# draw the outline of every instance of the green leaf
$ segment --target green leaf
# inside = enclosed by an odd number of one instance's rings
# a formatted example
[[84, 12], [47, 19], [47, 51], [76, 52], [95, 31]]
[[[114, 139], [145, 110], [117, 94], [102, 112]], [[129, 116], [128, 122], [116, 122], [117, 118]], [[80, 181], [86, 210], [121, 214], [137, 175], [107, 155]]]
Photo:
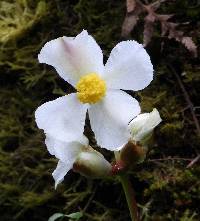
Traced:
[[83, 215], [83, 213], [81, 212], [74, 212], [76, 213], [72, 213], [68, 215], [64, 215], [67, 217], [75, 220], [79, 220]]
[[81, 212], [74, 212], [76, 213], [72, 213], [67, 215], [60, 213], [56, 213], [51, 216], [48, 220], [49, 221], [54, 221], [59, 218], [63, 217], [67, 217], [73, 220], [79, 220], [83, 215], [83, 213]]
[[59, 218], [62, 217], [66, 216], [65, 215], [61, 213], [56, 213], [52, 215], [48, 220], [49, 221], [54, 221]]

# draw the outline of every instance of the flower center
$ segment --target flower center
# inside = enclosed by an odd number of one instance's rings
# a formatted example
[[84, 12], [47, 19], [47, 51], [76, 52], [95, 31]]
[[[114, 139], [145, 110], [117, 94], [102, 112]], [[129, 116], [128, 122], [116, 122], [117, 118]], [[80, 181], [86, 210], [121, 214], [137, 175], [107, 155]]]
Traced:
[[100, 78], [96, 73], [90, 73], [80, 78], [80, 79], [76, 86], [78, 99], [83, 103], [93, 103], [93, 104], [99, 101], [105, 96], [106, 92], [106, 85], [105, 81]]

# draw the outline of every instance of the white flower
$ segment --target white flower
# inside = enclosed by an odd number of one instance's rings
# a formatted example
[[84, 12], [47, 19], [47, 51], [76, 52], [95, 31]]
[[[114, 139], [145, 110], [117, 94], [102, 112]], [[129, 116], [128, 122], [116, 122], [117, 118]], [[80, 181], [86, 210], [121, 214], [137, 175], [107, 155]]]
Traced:
[[77, 93], [70, 94], [44, 104], [37, 109], [35, 114], [38, 127], [48, 134], [62, 141], [71, 140], [75, 140], [83, 134], [86, 113], [88, 110], [92, 130], [94, 131], [98, 144], [110, 150], [114, 150], [128, 141], [129, 135], [127, 128], [128, 122], [140, 113], [140, 107], [138, 101], [119, 89], [140, 91], [150, 83], [153, 78], [153, 67], [149, 57], [142, 45], [134, 41], [125, 41], [121, 42], [114, 47], [107, 62], [104, 67], [103, 60], [103, 55], [100, 48], [92, 36], [88, 35], [87, 31], [84, 30], [74, 38], [70, 37], [61, 37], [46, 43], [42, 49], [38, 57], [40, 62], [52, 65], [63, 79], [71, 84], [77, 89]]
[[152, 112], [148, 113], [144, 113], [139, 115], [135, 118], [129, 123], [129, 130], [131, 134], [131, 138], [136, 141], [141, 141], [147, 137], [153, 130], [162, 120], [158, 111], [154, 108]]
[[63, 181], [64, 177], [67, 173], [68, 171], [72, 169], [75, 162], [80, 153], [87, 147], [89, 143], [87, 138], [83, 135], [81, 136], [81, 140], [77, 141], [69, 141], [71, 142], [62, 141], [58, 139], [54, 139], [51, 135], [47, 134], [46, 135], [45, 143], [50, 154], [55, 156], [55, 157], [59, 159], [57, 167], [52, 174], [55, 181], [55, 189], [59, 183]]
[[51, 136], [47, 134], [46, 138], [45, 143], [50, 154], [55, 155], [55, 157], [59, 159], [57, 167], [52, 174], [55, 181], [55, 189], [59, 183], [63, 181], [64, 177], [67, 173], [67, 172], [73, 168], [77, 172], [83, 175], [93, 178], [103, 177], [109, 175], [110, 171], [111, 171], [111, 167], [110, 163], [106, 160], [102, 154], [96, 151], [89, 146], [88, 140], [83, 134], [80, 141], [74, 141], [66, 142], [55, 139]]

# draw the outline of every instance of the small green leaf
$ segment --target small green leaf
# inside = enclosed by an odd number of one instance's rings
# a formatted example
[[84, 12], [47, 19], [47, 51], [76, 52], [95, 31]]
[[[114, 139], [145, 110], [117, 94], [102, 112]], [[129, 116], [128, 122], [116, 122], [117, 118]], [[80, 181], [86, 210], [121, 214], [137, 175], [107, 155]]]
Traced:
[[83, 213], [81, 212], [74, 212], [76, 213], [72, 213], [67, 215], [60, 213], [56, 213], [51, 216], [48, 220], [49, 221], [54, 221], [58, 219], [59, 218], [63, 217], [67, 217], [73, 220], [77, 220], [78, 221], [83, 215]]
[[81, 212], [74, 212], [76, 213], [72, 213], [68, 215], [65, 215], [66, 217], [76, 220], [80, 219], [83, 215], [83, 213]]
[[48, 220], [49, 221], [54, 221], [59, 218], [62, 217], [66, 216], [65, 215], [61, 213], [56, 213], [52, 215]]

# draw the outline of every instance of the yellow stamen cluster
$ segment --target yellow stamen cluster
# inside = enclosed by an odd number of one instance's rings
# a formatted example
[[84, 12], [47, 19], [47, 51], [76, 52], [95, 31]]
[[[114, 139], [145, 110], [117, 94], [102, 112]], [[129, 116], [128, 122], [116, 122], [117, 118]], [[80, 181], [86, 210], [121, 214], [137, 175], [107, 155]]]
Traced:
[[76, 86], [78, 99], [83, 103], [88, 103], [93, 104], [99, 101], [105, 96], [106, 92], [106, 85], [105, 81], [100, 78], [96, 73], [92, 73], [82, 76]]

